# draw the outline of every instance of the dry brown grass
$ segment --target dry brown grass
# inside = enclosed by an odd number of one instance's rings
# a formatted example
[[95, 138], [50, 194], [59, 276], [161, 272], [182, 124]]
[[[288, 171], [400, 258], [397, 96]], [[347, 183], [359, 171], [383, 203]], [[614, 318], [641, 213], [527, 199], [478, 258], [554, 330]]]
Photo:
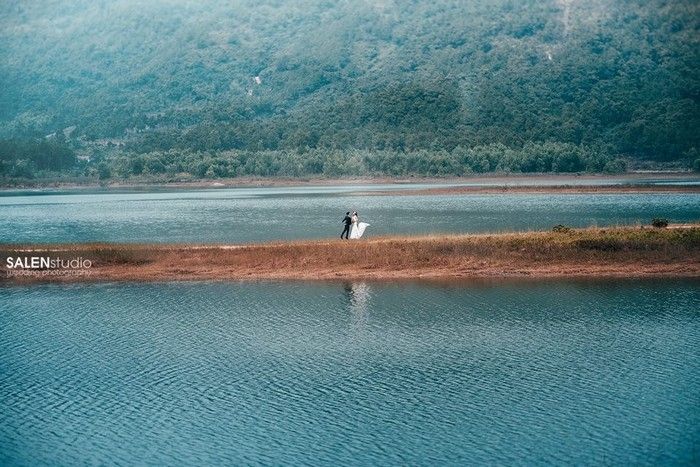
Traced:
[[213, 245], [153, 245], [107, 244], [0, 246], [0, 258], [4, 270], [6, 257], [48, 254], [65, 258], [82, 257], [93, 262], [90, 275], [82, 277], [8, 278], [5, 270], [0, 274], [0, 281], [10, 281], [160, 280], [311, 279], [360, 278], [368, 279], [497, 277], [520, 276], [627, 276], [631, 277], [654, 276], [700, 277], [700, 225], [681, 229], [659, 229], [632, 227], [572, 230], [568, 232], [537, 232], [475, 235], [445, 235], [410, 237], [390, 237], [356, 241], [303, 241], [235, 246]]

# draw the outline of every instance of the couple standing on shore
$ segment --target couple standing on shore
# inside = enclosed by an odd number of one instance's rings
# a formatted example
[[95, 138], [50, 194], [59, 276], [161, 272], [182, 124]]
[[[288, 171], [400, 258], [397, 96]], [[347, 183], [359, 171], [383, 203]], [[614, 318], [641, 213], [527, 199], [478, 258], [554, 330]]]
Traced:
[[365, 230], [370, 224], [359, 221], [359, 217], [357, 211], [352, 212], [354, 213], [347, 212], [342, 222], [344, 223], [344, 229], [340, 237], [342, 239], [357, 239], [361, 238]]

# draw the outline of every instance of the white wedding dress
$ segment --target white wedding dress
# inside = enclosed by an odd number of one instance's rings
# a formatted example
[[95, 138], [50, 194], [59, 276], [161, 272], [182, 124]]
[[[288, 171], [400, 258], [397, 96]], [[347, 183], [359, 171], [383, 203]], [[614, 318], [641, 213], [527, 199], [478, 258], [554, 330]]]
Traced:
[[365, 230], [370, 224], [362, 222], [356, 222], [352, 224], [352, 226], [349, 237], [351, 239], [357, 239], [361, 238], [364, 233]]

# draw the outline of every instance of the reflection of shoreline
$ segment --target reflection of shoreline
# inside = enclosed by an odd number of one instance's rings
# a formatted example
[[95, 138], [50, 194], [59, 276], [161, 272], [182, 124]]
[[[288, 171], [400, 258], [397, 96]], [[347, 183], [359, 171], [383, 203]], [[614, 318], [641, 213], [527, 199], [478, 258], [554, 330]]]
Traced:
[[[349, 242], [337, 240], [288, 242], [252, 245], [136, 245], [130, 244], [0, 245], [0, 281], [20, 283], [43, 282], [222, 280], [324, 280], [501, 278], [506, 277], [636, 277], [700, 277], [700, 224], [664, 228], [618, 227], [572, 229], [560, 225], [557, 232], [527, 232], [517, 233], [383, 237]], [[48, 251], [58, 251], [67, 258], [82, 257], [92, 262], [91, 275], [80, 277], [7, 277], [7, 258], [38, 256]]]

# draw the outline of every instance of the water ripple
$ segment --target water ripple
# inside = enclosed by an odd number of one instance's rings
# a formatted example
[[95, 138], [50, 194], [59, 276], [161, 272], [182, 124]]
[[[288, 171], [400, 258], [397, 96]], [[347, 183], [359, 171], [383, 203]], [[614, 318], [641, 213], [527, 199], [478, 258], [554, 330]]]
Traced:
[[56, 285], [0, 288], [0, 462], [4, 465], [136, 464], [425, 464], [689, 464], [698, 459], [700, 417], [697, 401], [700, 387], [700, 291], [695, 282], [559, 282], [470, 285], [348, 284], [214, 283]]

